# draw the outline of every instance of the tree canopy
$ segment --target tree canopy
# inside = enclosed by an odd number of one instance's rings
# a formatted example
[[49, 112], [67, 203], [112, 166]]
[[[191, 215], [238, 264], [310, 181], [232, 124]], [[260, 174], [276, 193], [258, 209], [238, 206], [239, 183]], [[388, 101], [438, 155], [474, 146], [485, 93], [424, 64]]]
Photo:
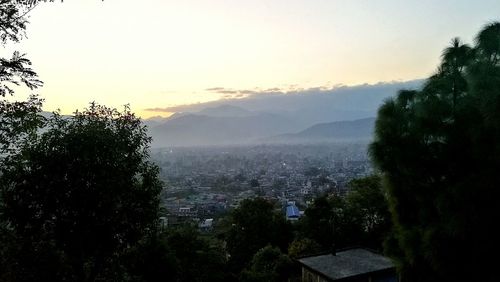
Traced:
[[[0, 158], [6, 154], [10, 153], [17, 148], [20, 142], [36, 132], [43, 124], [43, 119], [40, 115], [43, 100], [36, 95], [32, 95], [25, 101], [17, 101], [13, 102], [5, 98], [14, 94], [16, 87], [23, 86], [33, 91], [43, 85], [37, 74], [31, 67], [31, 62], [25, 55], [16, 50], [10, 58], [0, 58]], [[0, 0], [0, 44], [4, 45], [9, 42], [18, 42], [25, 37], [26, 28], [28, 23], [27, 18], [30, 11], [40, 2], [46, 1], [28, 0]]]
[[376, 250], [382, 250], [383, 243], [386, 239], [392, 224], [386, 197], [382, 185], [382, 181], [380, 175], [372, 175], [367, 177], [351, 180], [348, 185], [349, 189], [349, 193], [346, 198], [347, 212], [358, 226], [356, 229], [358, 230], [360, 239], [359, 243], [366, 247], [369, 247]]
[[[183, 226], [175, 228], [171, 228], [161, 235], [154, 241], [148, 240], [162, 246], [156, 253], [160, 257], [171, 258], [170, 262], [164, 259], [163, 265], [157, 263], [159, 258], [150, 256], [147, 262], [141, 265], [145, 270], [137, 271], [142, 275], [149, 275], [152, 273], [159, 273], [155, 278], [147, 281], [214, 281], [231, 281], [231, 277], [226, 270], [226, 255], [221, 243], [215, 240], [209, 240], [209, 238], [202, 237], [196, 228], [191, 226]], [[144, 259], [144, 252], [138, 252], [136, 256], [136, 261], [132, 263], [132, 267]], [[151, 268], [152, 265], [157, 268]]]
[[382, 189], [380, 176], [376, 175], [353, 180], [348, 183], [349, 191], [348, 195], [344, 198], [337, 195], [324, 196], [316, 198], [313, 203], [305, 211], [305, 215], [299, 223], [299, 229], [302, 237], [310, 239], [320, 245], [323, 251], [330, 251], [334, 248], [345, 248], [360, 245], [376, 249], [382, 249], [382, 245], [386, 237], [391, 225], [386, 199]]
[[254, 254], [262, 248], [268, 245], [278, 247], [285, 253], [292, 238], [292, 233], [291, 226], [286, 221], [283, 215], [279, 212], [275, 212], [273, 203], [261, 198], [257, 198], [252, 200], [246, 200], [242, 201], [240, 206], [231, 213], [229, 223], [231, 225], [225, 237], [227, 244], [227, 250], [230, 256], [230, 264], [235, 272], [242, 270], [251, 260]]
[[25, 258], [29, 257], [29, 261], [20, 260], [9, 273], [13, 275], [22, 275], [13, 280], [30, 280], [26, 273], [37, 275], [40, 253], [50, 248], [54, 265], [67, 266], [47, 274], [52, 281], [63, 279], [78, 281], [93, 281], [97, 278], [106, 276], [123, 251], [135, 244], [149, 232], [154, 232], [158, 213], [161, 184], [158, 178], [158, 167], [148, 160], [148, 146], [150, 139], [139, 119], [127, 110], [121, 112], [91, 103], [90, 108], [71, 117], [54, 116], [50, 118], [43, 132], [22, 144], [17, 152], [5, 158], [1, 167], [0, 188], [0, 218], [17, 242], [17, 246], [22, 249], [19, 255]]
[[293, 269], [293, 263], [290, 258], [281, 252], [279, 248], [268, 245], [256, 252], [251, 261], [248, 268], [243, 271], [240, 280], [249, 282], [254, 281], [256, 282], [261, 281], [277, 282], [282, 281], [287, 281]]
[[441, 63], [436, 73], [428, 79], [421, 90], [403, 90], [394, 98], [388, 100], [380, 107], [376, 123], [375, 139], [369, 148], [374, 162], [383, 173], [392, 216], [395, 226], [387, 246], [387, 252], [397, 260], [404, 279], [410, 281], [496, 281], [495, 264], [490, 255], [499, 251], [499, 232], [495, 225], [500, 219], [500, 214], [496, 209], [499, 203], [500, 165], [500, 22], [494, 22], [487, 25], [477, 34], [474, 47], [462, 43], [459, 39], [453, 39], [450, 46], [443, 51]]

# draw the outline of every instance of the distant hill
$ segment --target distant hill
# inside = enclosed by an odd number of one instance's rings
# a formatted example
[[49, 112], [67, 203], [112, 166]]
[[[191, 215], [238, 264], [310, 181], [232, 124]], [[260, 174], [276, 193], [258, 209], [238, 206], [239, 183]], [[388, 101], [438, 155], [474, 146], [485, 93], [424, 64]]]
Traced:
[[247, 116], [248, 112], [252, 115], [261, 112], [270, 113], [290, 119], [300, 126], [299, 130], [321, 123], [327, 123], [337, 121], [355, 120], [376, 116], [378, 108], [387, 98], [392, 97], [401, 89], [420, 89], [425, 80], [418, 79], [404, 82], [383, 82], [371, 85], [367, 84], [352, 86], [337, 86], [329, 89], [313, 88], [281, 92], [252, 91], [247, 97], [242, 98], [226, 99], [167, 108], [168, 111], [189, 113], [213, 116]]
[[240, 107], [229, 105], [224, 104], [219, 106], [206, 108], [196, 113], [196, 114], [214, 117], [246, 117], [250, 116], [255, 115], [255, 112], [252, 112], [247, 110]]
[[257, 114], [247, 110], [240, 107], [228, 105], [221, 105], [214, 107], [209, 107], [197, 112], [177, 112], [168, 117], [164, 117], [158, 116], [148, 118], [143, 120], [143, 123], [148, 126], [149, 129], [163, 124], [171, 120], [181, 117], [189, 115], [193, 115], [215, 117], [244, 117], [249, 116]]
[[275, 92], [240, 90], [250, 94], [243, 98], [233, 98], [189, 105], [183, 105], [162, 109], [168, 112], [177, 112], [167, 119], [152, 119], [143, 121], [148, 125], [149, 133], [153, 138], [153, 147], [177, 146], [185, 146], [270, 143], [308, 143], [357, 140], [371, 140], [374, 124], [374, 118], [368, 118], [376, 116], [378, 107], [387, 99], [394, 96], [401, 89], [418, 89], [423, 85], [423, 80], [413, 80], [404, 82], [384, 82], [370, 85], [366, 84], [354, 86], [339, 86], [328, 89], [314, 88], [282, 92]]
[[297, 127], [291, 120], [277, 115], [265, 113], [257, 113], [257, 114], [246, 116], [211, 116], [196, 114], [189, 114], [168, 120], [161, 124], [150, 128], [149, 133], [153, 138], [153, 147], [176, 146], [193, 146], [216, 145], [243, 144], [254, 143], [257, 139], [278, 134], [296, 131]]
[[295, 134], [284, 134], [272, 137], [262, 140], [263, 142], [278, 143], [310, 143], [334, 141], [365, 140], [370, 140], [372, 137], [375, 122], [375, 118], [366, 118], [350, 121], [338, 121], [334, 122], [317, 124]]

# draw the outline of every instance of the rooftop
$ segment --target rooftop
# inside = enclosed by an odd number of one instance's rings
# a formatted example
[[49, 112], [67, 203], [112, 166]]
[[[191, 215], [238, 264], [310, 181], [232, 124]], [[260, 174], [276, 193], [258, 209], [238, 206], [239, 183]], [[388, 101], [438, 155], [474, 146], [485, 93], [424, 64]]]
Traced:
[[339, 252], [334, 255], [330, 254], [307, 257], [297, 260], [302, 264], [311, 269], [322, 274], [327, 277], [333, 280], [342, 279], [350, 277], [375, 272], [390, 269], [394, 267], [394, 265], [389, 258], [388, 258], [365, 249], [358, 248]]
[[294, 205], [288, 205], [286, 208], [286, 216], [289, 217], [299, 217], [300, 215], [299, 209]]

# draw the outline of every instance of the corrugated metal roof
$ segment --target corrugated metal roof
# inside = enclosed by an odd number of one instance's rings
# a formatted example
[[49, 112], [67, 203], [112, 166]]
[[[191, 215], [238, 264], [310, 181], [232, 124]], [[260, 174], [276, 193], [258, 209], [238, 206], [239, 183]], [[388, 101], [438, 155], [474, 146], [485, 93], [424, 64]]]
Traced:
[[299, 209], [294, 205], [288, 205], [286, 208], [286, 216], [289, 217], [299, 217], [300, 215]]
[[308, 267], [334, 280], [340, 279], [383, 270], [394, 268], [394, 265], [389, 258], [383, 256], [364, 249], [351, 249], [346, 251], [338, 252], [334, 255], [330, 254], [308, 257], [300, 259], [298, 261]]

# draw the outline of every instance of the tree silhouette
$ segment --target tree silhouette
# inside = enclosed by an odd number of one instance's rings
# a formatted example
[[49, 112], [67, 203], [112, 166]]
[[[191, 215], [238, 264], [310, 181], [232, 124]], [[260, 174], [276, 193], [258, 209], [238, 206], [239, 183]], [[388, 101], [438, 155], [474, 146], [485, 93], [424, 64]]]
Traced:
[[275, 282], [284, 281], [288, 281], [288, 278], [292, 275], [293, 265], [292, 260], [286, 255], [281, 252], [279, 248], [268, 245], [268, 246], [262, 248], [256, 252], [248, 266], [241, 274], [241, 281], [256, 281], [254, 282], [263, 281]]
[[[40, 114], [43, 100], [36, 95], [32, 95], [25, 101], [11, 101], [17, 86], [24, 86], [33, 91], [43, 85], [24, 54], [15, 51], [11, 59], [0, 58], [0, 241], [0, 281], [66, 281], [123, 280], [128, 279], [126, 265], [121, 262], [123, 253], [127, 253], [143, 237], [154, 231], [158, 210], [160, 183], [157, 177], [158, 169], [148, 161], [148, 147], [150, 140], [140, 122], [127, 108], [122, 113], [92, 103], [89, 109], [70, 117], [61, 117], [57, 114], [48, 120]], [[40, 3], [54, 1], [22, 0], [0, 0], [0, 44], [21, 41], [25, 36], [28, 13]]]
[[348, 185], [350, 191], [346, 199], [347, 213], [354, 219], [353, 222], [358, 225], [357, 229], [361, 234], [358, 236], [362, 239], [358, 242], [364, 246], [369, 247], [373, 249], [382, 250], [383, 243], [390, 230], [391, 222], [388, 206], [382, 186], [380, 175], [372, 175], [367, 177], [351, 180]]
[[[4, 98], [13, 95], [17, 86], [24, 86], [31, 90], [35, 90], [43, 85], [37, 74], [31, 67], [31, 62], [25, 55], [15, 51], [11, 58], [0, 58], [0, 158], [7, 154], [12, 153], [22, 140], [34, 134], [39, 127], [43, 126], [44, 119], [39, 115], [43, 101], [38, 95], [32, 95], [25, 101], [18, 101], [12, 102]], [[25, 0], [0, 0], [0, 44], [4, 45], [8, 42], [18, 42], [24, 38], [27, 25], [28, 24], [27, 17], [30, 11], [36, 7], [39, 2], [53, 2], [51, 1]]]
[[488, 24], [478, 35], [473, 49], [454, 38], [451, 46], [443, 51], [441, 64], [436, 74], [429, 78], [421, 90], [403, 90], [394, 98], [388, 100], [380, 107], [376, 123], [375, 141], [370, 145], [370, 152], [375, 163], [384, 174], [385, 186], [394, 223], [391, 239], [387, 241], [386, 251], [396, 259], [405, 281], [496, 281], [494, 261], [488, 255], [499, 250], [499, 233], [493, 226], [500, 218], [496, 208], [499, 203], [499, 192], [500, 178], [496, 168], [500, 167], [500, 22]]
[[459, 38], [454, 38], [451, 43], [451, 46], [447, 48], [443, 51], [442, 58], [443, 62], [439, 79], [451, 84], [445, 88], [451, 89], [452, 95], [452, 106], [454, 111], [458, 96], [462, 95], [466, 91], [467, 85], [464, 74], [465, 68], [470, 62], [472, 58], [471, 48], [466, 44], [462, 44]]
[[270, 202], [261, 198], [257, 198], [252, 200], [246, 200], [242, 201], [240, 207], [232, 211], [229, 224], [232, 224], [226, 235], [227, 249], [230, 256], [229, 263], [235, 273], [241, 271], [257, 251], [269, 244], [273, 246], [279, 247], [282, 251], [286, 252], [288, 245], [292, 239], [291, 227], [286, 221], [283, 214], [278, 213], [274, 211], [274, 205]]
[[322, 250], [320, 245], [315, 241], [308, 238], [298, 238], [293, 241], [290, 245], [288, 249], [288, 255], [292, 258], [296, 259], [304, 256], [313, 255], [324, 252], [324, 250]]
[[53, 264], [67, 267], [46, 274], [48, 280], [92, 281], [105, 278], [110, 273], [124, 251], [154, 230], [159, 208], [159, 195], [161, 184], [158, 179], [158, 168], [148, 161], [148, 145], [150, 141], [145, 128], [137, 118], [127, 110], [121, 112], [91, 103], [89, 109], [66, 118], [56, 115], [50, 119], [44, 132], [23, 144], [17, 153], [5, 158], [0, 175], [0, 197], [2, 201], [0, 217], [12, 234], [21, 250], [20, 256], [31, 259], [17, 263], [11, 273], [17, 274], [19, 280], [41, 279], [38, 266], [40, 253], [47, 249], [51, 250]]
[[323, 196], [315, 199], [313, 204], [311, 205], [305, 210], [304, 217], [301, 218], [299, 227], [303, 237], [311, 239], [319, 244], [323, 250], [330, 250], [334, 242], [334, 228], [332, 220], [333, 219], [338, 222], [340, 215], [339, 213], [334, 213], [334, 208], [343, 208], [344, 202], [340, 200], [335, 202], [325, 196]]
[[[226, 254], [220, 242], [215, 240], [211, 241], [201, 236], [197, 229], [190, 226], [184, 226], [176, 229], [170, 229], [163, 235], [163, 239], [168, 249], [168, 253], [175, 258], [175, 264], [177, 268], [177, 274], [176, 281], [228, 281], [230, 277], [226, 269]], [[157, 281], [164, 281], [167, 279], [174, 280], [171, 274], [162, 277]]]

